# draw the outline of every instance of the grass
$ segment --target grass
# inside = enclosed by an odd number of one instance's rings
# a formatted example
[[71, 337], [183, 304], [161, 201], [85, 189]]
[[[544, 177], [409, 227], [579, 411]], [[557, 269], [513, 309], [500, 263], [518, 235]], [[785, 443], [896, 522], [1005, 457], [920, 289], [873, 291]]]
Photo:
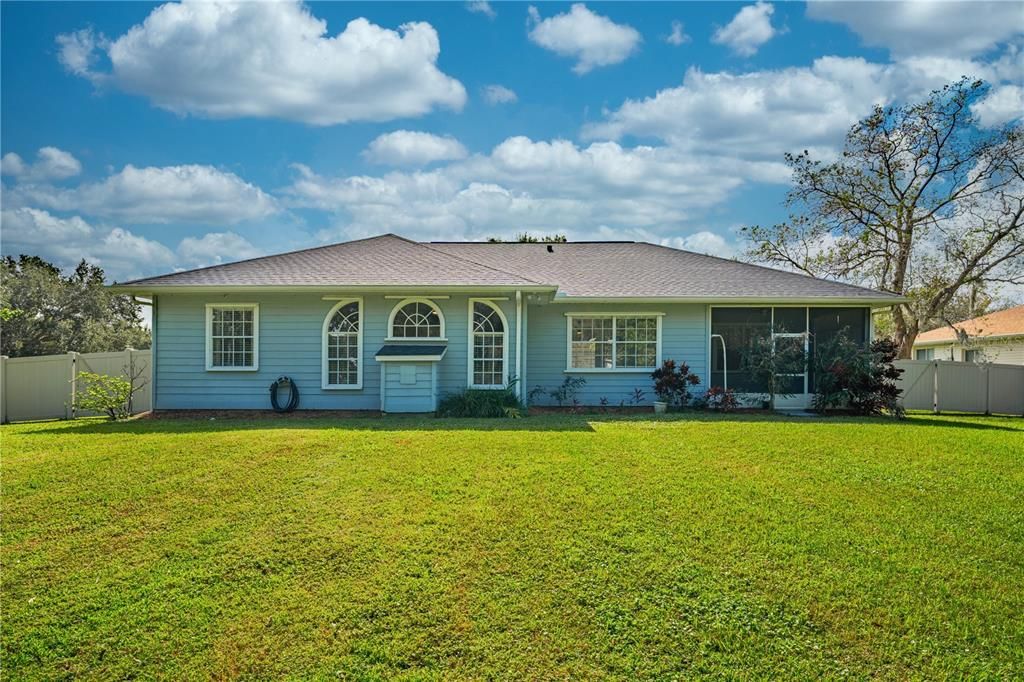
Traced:
[[1021, 419], [917, 416], [901, 424], [882, 420], [684, 416], [661, 419], [548, 415], [515, 421], [389, 420], [149, 420], [114, 425], [94, 420], [3, 426], [2, 663], [6, 679], [75, 678], [427, 679], [506, 678], [1011, 678], [1024, 672], [1024, 424]]

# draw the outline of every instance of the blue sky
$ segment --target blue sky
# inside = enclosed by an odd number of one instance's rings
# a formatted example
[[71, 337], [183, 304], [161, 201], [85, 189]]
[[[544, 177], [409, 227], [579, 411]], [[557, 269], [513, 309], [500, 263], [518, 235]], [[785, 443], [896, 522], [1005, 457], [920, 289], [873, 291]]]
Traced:
[[2, 3], [2, 253], [37, 253], [67, 267], [83, 257], [102, 265], [112, 279], [124, 279], [393, 231], [415, 239], [470, 239], [558, 231], [577, 239], [639, 239], [729, 256], [743, 248], [736, 231], [740, 225], [781, 221], [788, 178], [781, 155], [807, 148], [825, 160], [835, 154], [848, 127], [875, 104], [912, 99], [964, 74], [986, 78], [993, 90], [974, 110], [984, 125], [1003, 124], [1024, 112], [1024, 7], [1019, 3], [536, 3], [255, 3], [241, 4]]

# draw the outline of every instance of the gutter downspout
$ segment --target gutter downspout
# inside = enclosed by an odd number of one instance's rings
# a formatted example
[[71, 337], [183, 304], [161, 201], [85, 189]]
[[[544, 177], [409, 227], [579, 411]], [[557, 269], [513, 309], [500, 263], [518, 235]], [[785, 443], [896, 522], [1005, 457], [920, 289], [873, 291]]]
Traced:
[[520, 401], [524, 401], [523, 383], [522, 378], [523, 374], [522, 369], [522, 342], [523, 338], [522, 329], [522, 294], [521, 290], [516, 290], [516, 372], [519, 379], [518, 386], [518, 393]]

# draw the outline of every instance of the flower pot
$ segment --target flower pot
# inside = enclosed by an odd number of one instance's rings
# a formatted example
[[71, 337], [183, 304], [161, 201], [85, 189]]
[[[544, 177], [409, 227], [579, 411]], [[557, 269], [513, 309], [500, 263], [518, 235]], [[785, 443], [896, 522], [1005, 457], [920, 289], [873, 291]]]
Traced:
[[654, 412], [659, 414], [667, 412], [668, 403], [664, 401], [654, 401]]

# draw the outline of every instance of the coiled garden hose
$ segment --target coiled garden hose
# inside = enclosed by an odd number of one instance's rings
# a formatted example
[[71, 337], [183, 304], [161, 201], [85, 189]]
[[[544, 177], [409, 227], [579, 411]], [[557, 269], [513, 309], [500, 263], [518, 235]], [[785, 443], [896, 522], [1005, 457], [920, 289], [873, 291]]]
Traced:
[[[299, 391], [294, 381], [289, 376], [281, 376], [270, 385], [270, 396], [272, 407], [275, 412], [284, 413], [290, 412], [296, 409], [299, 403]], [[290, 385], [290, 397], [287, 403], [283, 407], [278, 400], [278, 388], [283, 385]]]

